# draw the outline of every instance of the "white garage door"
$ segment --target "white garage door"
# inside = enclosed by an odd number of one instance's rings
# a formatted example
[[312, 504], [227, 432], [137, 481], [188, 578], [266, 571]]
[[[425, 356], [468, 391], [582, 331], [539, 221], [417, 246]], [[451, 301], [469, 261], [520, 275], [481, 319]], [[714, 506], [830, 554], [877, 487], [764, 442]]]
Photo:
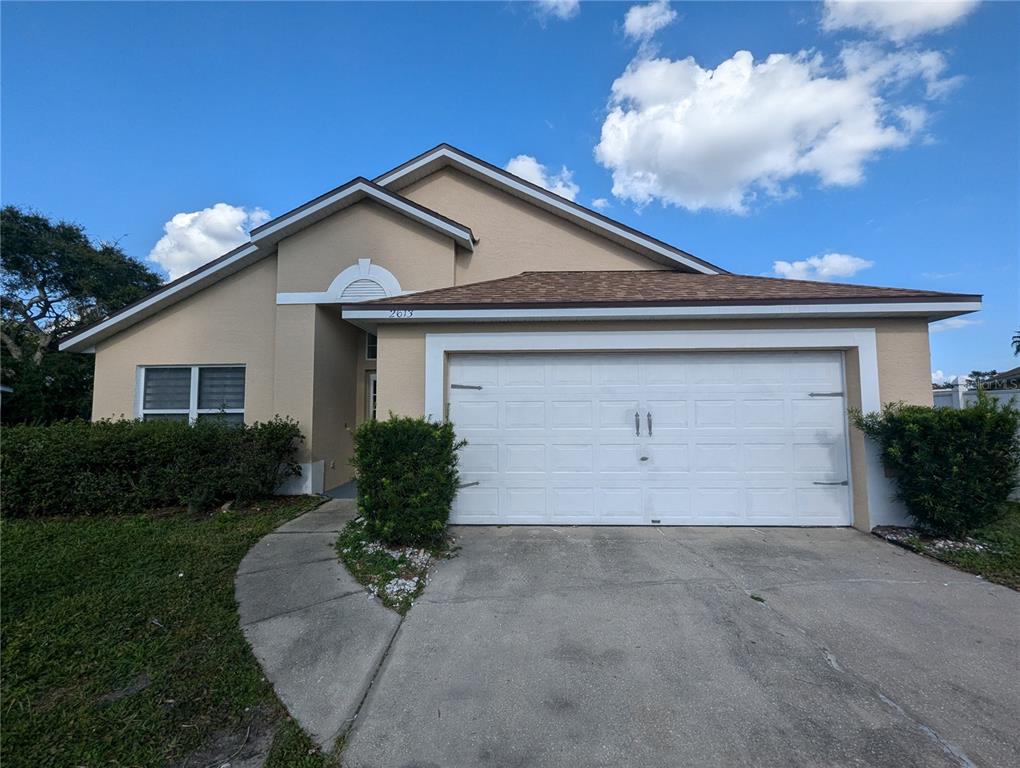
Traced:
[[647, 353], [463, 354], [450, 357], [448, 376], [449, 416], [459, 436], [469, 441], [461, 456], [461, 483], [451, 522], [466, 524], [850, 525], [845, 406], [841, 353], [807, 351], [756, 353]]

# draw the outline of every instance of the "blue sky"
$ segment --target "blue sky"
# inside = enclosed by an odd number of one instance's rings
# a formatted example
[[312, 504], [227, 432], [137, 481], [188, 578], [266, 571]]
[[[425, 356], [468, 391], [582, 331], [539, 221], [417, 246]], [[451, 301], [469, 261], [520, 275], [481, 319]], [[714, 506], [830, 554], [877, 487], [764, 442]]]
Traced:
[[738, 273], [814, 277], [985, 294], [985, 309], [970, 322], [932, 334], [932, 368], [950, 374], [1015, 365], [1008, 341], [1018, 322], [1020, 174], [1020, 5], [952, 0], [940, 17], [910, 10], [879, 15], [851, 4], [829, 8], [817, 3], [662, 3], [627, 16], [634, 3], [568, 3], [322, 4], [2, 4], [2, 200], [82, 223], [96, 238], [115, 239], [135, 258], [155, 256], [173, 269], [200, 258], [268, 213], [279, 214], [357, 175], [375, 175], [440, 142], [450, 142], [501, 166], [522, 155], [516, 167], [621, 220]]

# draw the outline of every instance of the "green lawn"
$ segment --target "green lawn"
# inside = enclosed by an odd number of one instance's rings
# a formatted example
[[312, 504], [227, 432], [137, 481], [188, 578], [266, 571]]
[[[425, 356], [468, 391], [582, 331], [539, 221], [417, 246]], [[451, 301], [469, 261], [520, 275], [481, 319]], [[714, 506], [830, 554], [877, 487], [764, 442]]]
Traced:
[[220, 756], [211, 745], [233, 743], [247, 733], [276, 732], [268, 765], [318, 768], [335, 763], [319, 753], [283, 711], [250, 652], [239, 627], [234, 598], [234, 572], [245, 553], [263, 535], [319, 503], [315, 498], [273, 500], [253, 507], [197, 517], [181, 512], [163, 515], [41, 520], [4, 519], [1, 524], [3, 570], [0, 585], [2, 661], [2, 732], [0, 759], [4, 766], [204, 766]]
[[1008, 514], [1001, 520], [971, 533], [970, 537], [986, 547], [981, 551], [962, 550], [950, 551], [936, 549], [928, 539], [915, 539], [907, 542], [911, 548], [969, 572], [978, 574], [988, 580], [1006, 585], [1020, 590], [1020, 503], [1010, 503]]

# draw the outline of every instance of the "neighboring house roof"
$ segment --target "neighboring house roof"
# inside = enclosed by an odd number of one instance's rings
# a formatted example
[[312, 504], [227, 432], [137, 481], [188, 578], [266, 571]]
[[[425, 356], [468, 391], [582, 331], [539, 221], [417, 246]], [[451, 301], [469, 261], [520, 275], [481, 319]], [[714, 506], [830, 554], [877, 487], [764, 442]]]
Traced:
[[636, 317], [790, 315], [910, 315], [939, 318], [980, 310], [980, 295], [878, 287], [726, 274], [713, 276], [673, 271], [551, 271], [523, 273], [512, 277], [374, 300], [344, 307], [343, 318], [354, 320], [403, 320], [407, 315], [390, 313], [409, 309], [415, 318], [480, 319], [510, 319]]
[[501, 189], [585, 228], [640, 252], [649, 258], [665, 265], [705, 274], [727, 274], [726, 270], [691, 254], [576, 203], [448, 144], [441, 144], [377, 177], [375, 182], [390, 189], [398, 191], [444, 167], [451, 167]]
[[840, 301], [857, 302], [883, 301], [910, 302], [935, 300], [969, 302], [980, 301], [980, 295], [963, 294], [727, 274], [711, 276], [672, 271], [530, 271], [511, 277], [397, 296], [365, 302], [360, 306], [401, 307], [508, 307], [544, 305], [567, 306], [606, 306], [708, 303], [715, 304], [765, 304], [797, 302], [803, 303]]

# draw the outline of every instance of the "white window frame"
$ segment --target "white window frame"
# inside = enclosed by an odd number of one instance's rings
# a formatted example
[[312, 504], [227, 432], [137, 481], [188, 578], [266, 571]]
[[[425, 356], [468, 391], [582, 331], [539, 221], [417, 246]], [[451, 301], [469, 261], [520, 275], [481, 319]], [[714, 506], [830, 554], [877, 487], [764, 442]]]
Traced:
[[[365, 361], [376, 361], [378, 356], [378, 342], [377, 335], [370, 332], [366, 331], [365, 338]], [[374, 337], [376, 338], [375, 351], [375, 355], [370, 355], [369, 351], [371, 347], [370, 339]]]
[[[187, 415], [189, 423], [195, 423], [199, 415], [212, 414], [241, 414], [244, 421], [245, 408], [228, 408], [202, 409], [198, 408], [199, 383], [199, 370], [205, 368], [242, 368], [245, 372], [245, 402], [247, 398], [246, 364], [241, 363], [224, 363], [220, 364], [197, 364], [191, 365], [157, 364], [138, 366], [136, 374], [136, 392], [135, 417], [143, 421], [146, 415]], [[144, 409], [145, 375], [146, 371], [151, 368], [175, 368], [190, 369], [189, 408], [159, 409]]]
[[369, 371], [368, 376], [366, 394], [366, 420], [375, 420], [377, 416], [377, 375], [376, 371]]

